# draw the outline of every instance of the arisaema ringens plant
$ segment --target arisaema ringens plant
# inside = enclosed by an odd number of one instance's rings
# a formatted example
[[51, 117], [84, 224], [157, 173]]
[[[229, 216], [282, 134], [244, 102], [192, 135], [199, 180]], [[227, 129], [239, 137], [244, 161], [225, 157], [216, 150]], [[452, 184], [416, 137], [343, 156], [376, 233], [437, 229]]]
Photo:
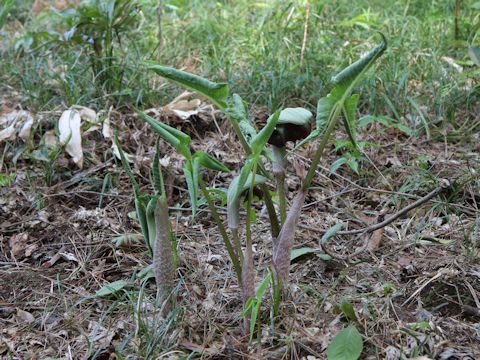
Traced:
[[[163, 140], [175, 148], [185, 158], [184, 173], [194, 217], [198, 206], [199, 192], [205, 198], [228, 252], [242, 290], [242, 298], [244, 303], [245, 331], [252, 335], [255, 328], [261, 301], [266, 288], [270, 283], [274, 296], [273, 309], [275, 314], [288, 283], [291, 254], [295, 236], [295, 232], [302, 207], [327, 144], [339, 120], [343, 118], [345, 131], [355, 146], [355, 116], [359, 95], [353, 92], [363, 76], [383, 53], [387, 46], [385, 36], [381, 34], [381, 42], [361, 58], [344, 69], [332, 78], [334, 86], [328, 95], [318, 101], [314, 125], [313, 115], [308, 109], [298, 108], [279, 109], [271, 115], [263, 128], [258, 129], [248, 116], [246, 104], [238, 94], [231, 94], [227, 83], [216, 83], [190, 73], [152, 63], [144, 64], [148, 69], [163, 77], [199, 93], [208, 99], [226, 115], [245, 153], [244, 161], [229, 185], [227, 196], [228, 232], [217, 210], [215, 201], [203, 179], [202, 170], [230, 171], [216, 159], [203, 152], [191, 153], [188, 135], [140, 112], [140, 118], [149, 124]], [[261, 201], [267, 210], [272, 238], [272, 255], [271, 268], [259, 287], [255, 290], [255, 267], [253, 259], [253, 244], [256, 238], [252, 232], [252, 223], [255, 219], [254, 201]], [[306, 143], [314, 142], [314, 154], [306, 174], [288, 207], [288, 196], [285, 185], [288, 166], [287, 142], [299, 142], [293, 150]], [[277, 193], [278, 213], [271, 196], [272, 182]], [[247, 214], [242, 223], [239, 211], [243, 205]], [[272, 167], [265, 165], [269, 161]], [[272, 168], [272, 174], [266, 169]]]

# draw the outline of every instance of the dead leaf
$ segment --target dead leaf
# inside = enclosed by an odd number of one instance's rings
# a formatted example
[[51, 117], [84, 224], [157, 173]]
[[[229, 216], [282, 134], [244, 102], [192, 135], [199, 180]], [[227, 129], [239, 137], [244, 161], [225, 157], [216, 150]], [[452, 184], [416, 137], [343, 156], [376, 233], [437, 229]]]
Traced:
[[15, 258], [23, 258], [25, 255], [25, 250], [27, 246], [27, 242], [29, 237], [27, 233], [19, 233], [21, 234], [16, 234], [11, 237], [9, 241], [12, 256]]
[[0, 141], [14, 140], [16, 137], [17, 131], [20, 138], [25, 141], [30, 135], [31, 129], [34, 122], [34, 119], [30, 112], [23, 110], [18, 111], [13, 111], [1, 117], [0, 118], [0, 125], [6, 127], [0, 131]]
[[54, 130], [49, 130], [48, 132], [47, 130], [43, 136], [42, 141], [47, 147], [53, 148], [58, 145], [58, 141]]
[[34, 316], [30, 313], [26, 311], [19, 309], [17, 309], [17, 318], [23, 322], [29, 324], [33, 323], [35, 320]]
[[95, 123], [97, 119], [97, 114], [93, 109], [78, 105], [75, 105], [71, 107], [71, 109], [76, 110], [80, 115], [81, 119], [87, 121], [91, 123]]
[[81, 140], [81, 118], [79, 113], [75, 110], [70, 109], [63, 112], [63, 113], [59, 121], [59, 140], [63, 143], [67, 142], [66, 147], [66, 151], [72, 158], [74, 162], [79, 168], [83, 168], [83, 152]]
[[29, 114], [28, 115], [19, 132], [19, 137], [24, 141], [28, 140], [29, 136], [30, 138], [31, 131], [34, 121], [33, 117]]

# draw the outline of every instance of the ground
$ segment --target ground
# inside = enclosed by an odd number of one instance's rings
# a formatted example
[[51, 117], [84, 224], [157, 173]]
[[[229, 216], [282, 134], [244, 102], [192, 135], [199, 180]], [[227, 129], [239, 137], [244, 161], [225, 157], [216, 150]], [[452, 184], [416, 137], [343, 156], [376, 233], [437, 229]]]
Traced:
[[[297, 233], [295, 248], [312, 248], [308, 253], [293, 260], [289, 297], [283, 306], [273, 334], [268, 321], [268, 299], [263, 310], [264, 324], [260, 343], [247, 347], [241, 331], [241, 310], [240, 291], [225, 249], [208, 211], [202, 206], [195, 220], [181, 206], [185, 197], [184, 188], [174, 154], [165, 145], [165, 156], [171, 156], [167, 179], [171, 186], [171, 218], [177, 232], [180, 263], [177, 275], [177, 306], [169, 319], [159, 319], [153, 307], [155, 288], [153, 281], [142, 282], [136, 275], [151, 261], [142, 242], [130, 242], [116, 248], [112, 241], [119, 236], [139, 232], [139, 225], [127, 215], [134, 210], [130, 186], [119, 162], [108, 150], [109, 144], [101, 140], [100, 129], [87, 134], [86, 143], [91, 145], [84, 169], [78, 171], [65, 159], [65, 168], [56, 167], [56, 174], [66, 174], [53, 185], [43, 187], [43, 169], [29, 166], [28, 162], [17, 163], [15, 180], [1, 190], [1, 290], [2, 355], [14, 358], [110, 358], [116, 354], [148, 358], [153, 354], [176, 358], [195, 352], [205, 358], [234, 358], [243, 356], [261, 358], [306, 357], [323, 358], [332, 336], [346, 324], [339, 305], [349, 302], [356, 311], [357, 325], [365, 336], [364, 358], [390, 358], [425, 356], [442, 359], [474, 359], [480, 356], [480, 320], [479, 305], [480, 274], [478, 240], [478, 168], [480, 159], [474, 149], [476, 138], [457, 146], [424, 139], [400, 140], [381, 127], [372, 126], [363, 138], [382, 144], [369, 152], [372, 164], [363, 164], [364, 176], [358, 176], [346, 168], [333, 173], [323, 166], [319, 168], [314, 190], [308, 196]], [[431, 179], [448, 179], [453, 185], [448, 190], [389, 225], [376, 235], [378, 243], [368, 251], [345, 260], [323, 260], [318, 257], [319, 241], [325, 230], [342, 220], [354, 228], [377, 222], [379, 213], [393, 214], [438, 185]], [[205, 150], [213, 149], [227, 165], [237, 161], [231, 146], [236, 143], [227, 123], [218, 112], [216, 118], [223, 137], [218, 132], [206, 131], [201, 137]], [[136, 132], [146, 131], [148, 139], [142, 136], [142, 144], [152, 144], [155, 138], [134, 115], [115, 118], [127, 131], [122, 132], [121, 140], [125, 150], [143, 158], [148, 147], [137, 147]], [[268, 227], [261, 215], [255, 227], [255, 260], [262, 272], [257, 274], [257, 285], [269, 264], [271, 245]], [[111, 297], [102, 298], [95, 295], [103, 284], [123, 279], [131, 281], [131, 287]], [[345, 255], [354, 251], [364, 239], [338, 237], [330, 246], [330, 251]], [[296, 168], [308, 165], [309, 146], [291, 158]], [[430, 157], [425, 172], [420, 174], [414, 165], [422, 155]], [[225, 187], [227, 179], [207, 175], [215, 187]], [[149, 161], [138, 162], [137, 174], [147, 174]], [[331, 147], [325, 164], [339, 156]], [[295, 174], [288, 183], [292, 190], [298, 186]], [[111, 177], [113, 186], [104, 186], [106, 174]], [[190, 127], [201, 120], [193, 118]]]

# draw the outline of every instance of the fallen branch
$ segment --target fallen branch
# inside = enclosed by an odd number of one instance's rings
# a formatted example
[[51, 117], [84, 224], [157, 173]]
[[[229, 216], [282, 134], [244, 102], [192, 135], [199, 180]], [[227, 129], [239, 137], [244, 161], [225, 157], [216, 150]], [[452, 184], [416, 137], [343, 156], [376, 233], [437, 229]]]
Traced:
[[[414, 202], [388, 218], [381, 222], [367, 227], [363, 229], [344, 231], [340, 231], [334, 236], [343, 235], [359, 235], [359, 237], [372, 233], [390, 224], [397, 219], [408, 213], [410, 211], [422, 205], [450, 187], [451, 185], [448, 180], [441, 180], [439, 187], [438, 187], [423, 197]], [[348, 260], [364, 252], [368, 247], [370, 241], [370, 237], [365, 237], [362, 245], [352, 254], [346, 255], [347, 256], [336, 254], [328, 249], [325, 244], [321, 245], [322, 250], [333, 258], [341, 260]], [[311, 230], [320, 232], [319, 229], [313, 229]], [[325, 232], [328, 230], [321, 230], [321, 232]]]

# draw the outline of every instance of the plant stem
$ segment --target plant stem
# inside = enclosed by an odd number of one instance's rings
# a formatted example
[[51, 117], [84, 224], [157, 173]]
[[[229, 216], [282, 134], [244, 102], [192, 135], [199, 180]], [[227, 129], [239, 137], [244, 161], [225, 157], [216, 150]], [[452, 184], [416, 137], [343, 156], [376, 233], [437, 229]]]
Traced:
[[[271, 230], [272, 237], [275, 239], [278, 235], [280, 231], [280, 228], [277, 215], [274, 207], [272, 199], [267, 186], [263, 183], [260, 187], [263, 193], [263, 199], [265, 203], [267, 210], [270, 222]], [[233, 128], [236, 135], [238, 139], [239, 139], [244, 150], [247, 155], [251, 155], [251, 149], [241, 131], [237, 121], [231, 116], [227, 108], [218, 103], [215, 103], [216, 106], [224, 112]]]
[[330, 120], [327, 128], [323, 134], [322, 139], [316, 151], [313, 159], [309, 169], [305, 178], [302, 185], [302, 191], [308, 191], [314, 176], [319, 163], [323, 154], [324, 150], [335, 127], [337, 123], [339, 115], [341, 111], [342, 107], [337, 104], [335, 110], [330, 118]]
[[239, 257], [241, 263], [243, 260], [243, 254], [241, 246], [241, 242], [239, 237], [238, 230], [237, 228], [232, 228], [231, 231], [233, 239], [234, 244], [236, 248], [237, 254], [238, 258]]
[[198, 182], [203, 194], [207, 201], [211, 214], [215, 221], [224, 242], [228, 253], [232, 261], [239, 283], [242, 284], [242, 272], [239, 260], [236, 254], [228, 236], [224, 226], [217, 211], [214, 203], [205, 185], [200, 175]]
[[280, 216], [280, 224], [283, 225], [286, 219], [286, 208], [287, 202], [285, 188], [285, 179], [286, 157], [286, 150], [284, 146], [280, 148], [275, 146], [273, 148], [273, 172], [276, 179], [276, 185], [277, 193], [279, 198]]

